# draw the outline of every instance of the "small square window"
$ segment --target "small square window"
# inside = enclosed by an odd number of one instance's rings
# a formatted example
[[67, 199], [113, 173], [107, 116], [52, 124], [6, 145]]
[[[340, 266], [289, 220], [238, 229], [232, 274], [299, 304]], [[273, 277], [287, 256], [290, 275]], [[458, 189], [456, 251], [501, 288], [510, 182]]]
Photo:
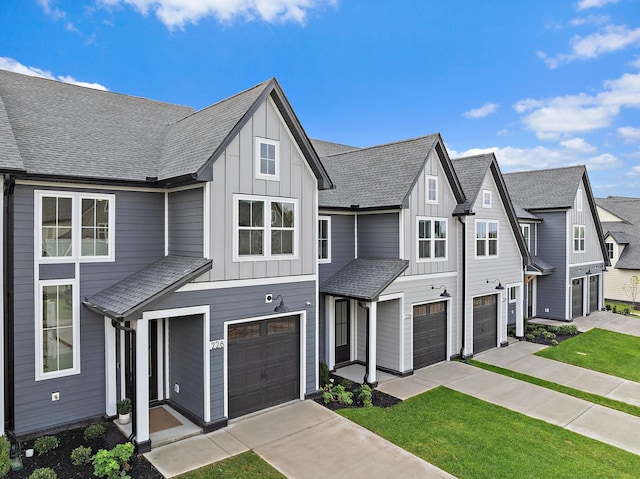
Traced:
[[277, 141], [260, 138], [256, 138], [256, 178], [275, 180], [279, 179], [279, 145]]
[[492, 204], [492, 192], [488, 190], [483, 190], [482, 195], [482, 207], [485, 208], [491, 208]]

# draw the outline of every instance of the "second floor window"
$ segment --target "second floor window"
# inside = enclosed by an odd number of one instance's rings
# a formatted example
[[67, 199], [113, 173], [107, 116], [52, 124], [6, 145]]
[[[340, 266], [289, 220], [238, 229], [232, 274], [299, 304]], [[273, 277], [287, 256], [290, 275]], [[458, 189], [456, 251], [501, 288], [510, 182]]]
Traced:
[[418, 260], [445, 260], [447, 257], [447, 220], [438, 218], [418, 218], [417, 256]]
[[330, 217], [319, 217], [318, 222], [318, 258], [321, 263], [328, 263], [331, 261], [330, 240], [330, 228], [331, 226]]
[[438, 180], [437, 176], [426, 175], [426, 203], [437, 203]]
[[492, 192], [489, 190], [483, 190], [482, 195], [482, 207], [485, 208], [491, 208], [492, 204]]
[[585, 226], [581, 225], [574, 225], [574, 252], [585, 252]]
[[521, 228], [525, 243], [528, 250], [530, 250], [530, 225], [521, 225]]
[[606, 243], [607, 254], [609, 259], [612, 260], [614, 259], [614, 243]]
[[256, 138], [256, 177], [264, 179], [277, 180], [279, 177], [279, 144], [277, 141], [260, 138]]
[[486, 221], [478, 220], [476, 223], [476, 257], [483, 257], [498, 256], [498, 221]]

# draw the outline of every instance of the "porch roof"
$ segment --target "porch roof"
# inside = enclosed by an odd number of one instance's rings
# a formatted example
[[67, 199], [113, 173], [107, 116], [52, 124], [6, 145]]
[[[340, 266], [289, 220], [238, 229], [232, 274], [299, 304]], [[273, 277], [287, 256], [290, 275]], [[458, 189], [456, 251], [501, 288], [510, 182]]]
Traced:
[[148, 304], [171, 292], [211, 269], [213, 260], [202, 258], [170, 255], [164, 257], [94, 295], [84, 299], [83, 304], [90, 309], [113, 319], [123, 319], [131, 316]]
[[370, 259], [360, 258], [352, 261], [320, 285], [320, 293], [369, 301], [376, 301], [379, 296], [409, 265], [409, 261], [398, 259]]
[[549, 274], [555, 270], [555, 266], [554, 266], [537, 256], [532, 256], [532, 267], [543, 275]]

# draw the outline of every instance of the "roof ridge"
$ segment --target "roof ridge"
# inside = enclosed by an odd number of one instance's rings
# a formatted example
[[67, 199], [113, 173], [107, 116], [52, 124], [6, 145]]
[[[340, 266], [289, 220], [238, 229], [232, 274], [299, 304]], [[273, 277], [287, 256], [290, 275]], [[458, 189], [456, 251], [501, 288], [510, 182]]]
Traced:
[[340, 153], [335, 154], [326, 156], [325, 158], [342, 155], [346, 155], [364, 151], [386, 147], [415, 141], [437, 136], [440, 136], [439, 132], [434, 133], [418, 137], [391, 142], [372, 146], [359, 148], [357, 147], [352, 151]]
[[586, 170], [586, 165], [573, 165], [571, 166], [560, 167], [552, 168], [546, 168], [540, 169], [524, 170], [507, 173], [503, 173], [506, 175], [511, 175], [531, 173], [536, 173], [553, 171], [564, 170], [575, 169], [579, 169]]

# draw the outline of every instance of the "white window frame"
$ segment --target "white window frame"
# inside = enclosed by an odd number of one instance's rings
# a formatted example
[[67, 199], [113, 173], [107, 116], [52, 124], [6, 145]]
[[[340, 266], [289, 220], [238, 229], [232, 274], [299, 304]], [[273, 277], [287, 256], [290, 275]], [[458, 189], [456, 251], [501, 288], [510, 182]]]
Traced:
[[[115, 262], [115, 195], [109, 194], [44, 190], [34, 190], [35, 241], [34, 246], [38, 263], [60, 263], [83, 262]], [[68, 256], [42, 256], [42, 197], [68, 198], [72, 200], [71, 226], [72, 230], [72, 254]], [[109, 201], [108, 226], [108, 254], [98, 256], [82, 255], [82, 199], [101, 200]]]
[[482, 190], [482, 207], [485, 208], [491, 208], [492, 206], [492, 192], [489, 190]]
[[[480, 259], [498, 258], [499, 256], [500, 248], [499, 243], [500, 245], [499, 220], [475, 220], [474, 240], [475, 240], [474, 246], [475, 258]], [[485, 224], [486, 232], [486, 238], [483, 239], [485, 243], [485, 255], [479, 255], [478, 252], [478, 224]], [[496, 224], [496, 228], [497, 238], [495, 238], [496, 244], [496, 254], [489, 254], [489, 224]]]
[[[81, 372], [80, 363], [80, 331], [79, 310], [80, 300], [79, 287], [77, 279], [42, 280], [37, 282], [36, 293], [36, 312], [35, 335], [35, 380], [37, 381], [63, 377], [79, 374]], [[72, 298], [73, 303], [72, 308], [73, 344], [73, 368], [45, 373], [43, 370], [43, 345], [42, 341], [43, 331], [43, 294], [45, 286], [70, 286], [72, 287]]]
[[615, 243], [611, 242], [607, 242], [605, 243], [609, 260], [614, 260], [615, 262], [616, 247]]
[[580, 187], [577, 191], [576, 202], [576, 209], [579, 213], [583, 211], [583, 197], [582, 190]]
[[[585, 226], [576, 224], [573, 228], [573, 253], [584, 253], [586, 245], [586, 233]], [[576, 241], [582, 241], [581, 248], [576, 249]], [[578, 235], [575, 234], [581, 230], [582, 232], [582, 238]]]
[[[429, 204], [438, 204], [438, 177], [434, 175], [425, 175], [425, 202]], [[434, 190], [434, 199], [430, 199], [430, 191]], [[429, 185], [430, 181], [434, 181], [434, 187], [432, 190]]]
[[[331, 217], [319, 215], [318, 218], [318, 261], [320, 264], [331, 263]], [[327, 244], [327, 258], [320, 258], [320, 239], [320, 229], [319, 225], [321, 221], [326, 221], [327, 226], [326, 230], [327, 232], [327, 236], [326, 240]]]
[[[233, 238], [232, 245], [233, 249], [232, 256], [234, 262], [246, 262], [282, 260], [294, 260], [298, 259], [300, 226], [301, 218], [298, 199], [293, 198], [247, 195], [243, 194], [233, 194]], [[263, 255], [239, 255], [238, 250], [239, 246], [238, 233], [241, 228], [239, 226], [239, 203], [241, 200], [254, 201], [259, 201], [263, 202], [263, 216], [264, 220], [263, 233]], [[279, 202], [288, 203], [292, 203], [294, 207], [293, 246], [293, 253], [289, 254], [275, 255], [271, 253], [271, 204]]]
[[[416, 217], [415, 246], [416, 258], [416, 262], [420, 263], [425, 262], [430, 262], [447, 261], [448, 259], [449, 229], [448, 218], [432, 217], [420, 217]], [[444, 240], [445, 246], [445, 253], [444, 257], [435, 257], [435, 246], [436, 240], [442, 241], [442, 239], [436, 238], [433, 236], [432, 238], [428, 238], [430, 242], [430, 257], [424, 258], [420, 258], [420, 241], [427, 238], [419, 238], [420, 226], [420, 221], [427, 221], [431, 222], [432, 228], [431, 226], [432, 235], [435, 235], [435, 222], [437, 221], [445, 223], [446, 233]]]
[[[531, 231], [531, 225], [527, 224], [522, 224], [521, 227], [522, 234], [528, 251], [530, 251]], [[525, 235], [525, 231], [527, 232]]]
[[[255, 170], [257, 179], [272, 180], [278, 181], [280, 177], [279, 175], [280, 171], [279, 141], [264, 138], [256, 137], [255, 142]], [[261, 144], [273, 145], [275, 148], [275, 174], [261, 173]]]

